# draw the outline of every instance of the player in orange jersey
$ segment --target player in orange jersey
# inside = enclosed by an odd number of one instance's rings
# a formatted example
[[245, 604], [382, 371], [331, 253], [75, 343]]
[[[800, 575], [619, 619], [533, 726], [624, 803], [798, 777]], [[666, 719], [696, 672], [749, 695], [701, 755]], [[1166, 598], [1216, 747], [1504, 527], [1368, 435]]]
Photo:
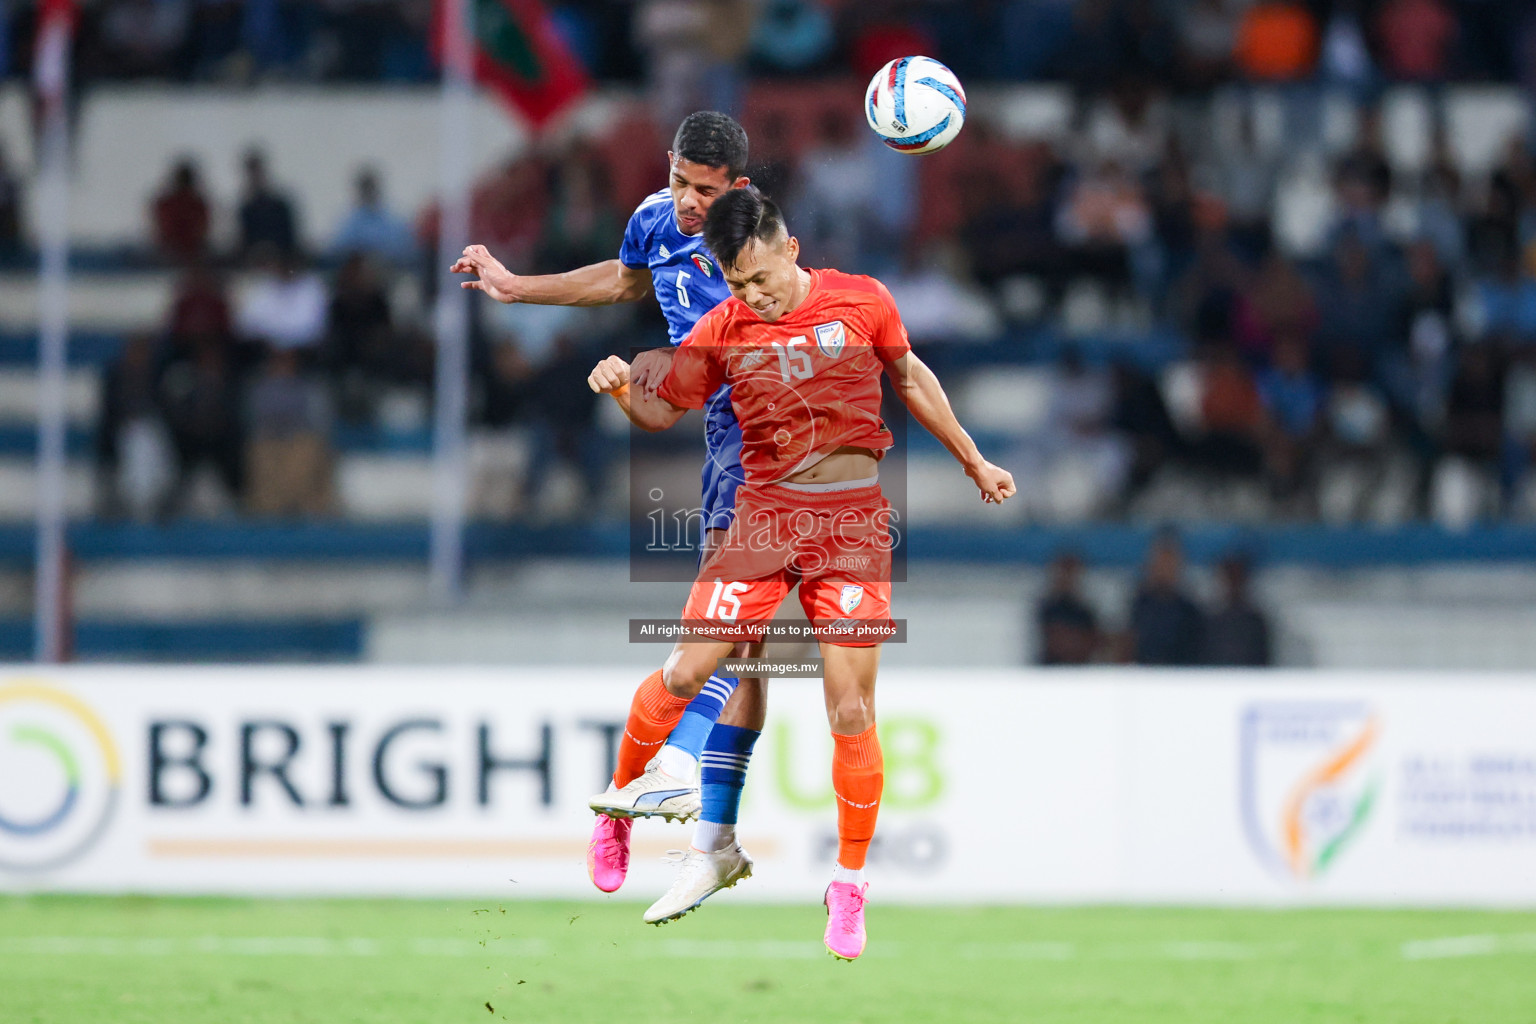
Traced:
[[[655, 389], [631, 388], [620, 401], [631, 420], [646, 431], [664, 430], [727, 383], [742, 431], [745, 484], [738, 490], [735, 522], [698, 574], [683, 614], [691, 632], [636, 693], [622, 743], [642, 743], [669, 730], [739, 639], [757, 639], [790, 590], [798, 585], [801, 605], [816, 628], [824, 664], [824, 693], [834, 740], [833, 780], [838, 802], [839, 856], [824, 899], [828, 910], [825, 944], [836, 957], [853, 960], [865, 947], [863, 868], [883, 789], [883, 762], [875, 730], [874, 695], [881, 636], [889, 635], [890, 589], [889, 506], [880, 493], [877, 466], [894, 439], [881, 418], [882, 376], [888, 377], [911, 413], [955, 456], [987, 502], [1001, 503], [1016, 492], [1011, 474], [985, 460], [957, 420], [935, 375], [912, 352], [897, 310], [886, 288], [872, 278], [798, 267], [799, 247], [774, 204], [749, 187], [719, 196], [705, 218], [705, 240], [723, 272], [732, 295], [697, 323]], [[671, 890], [645, 913], [653, 924], [678, 917], [751, 872], [751, 861], [737, 843], [724, 850], [696, 839]], [[629, 366], [616, 355], [596, 365], [588, 381], [594, 391], [620, 393], [629, 386]], [[637, 806], [645, 802], [647, 779], [633, 781]]]

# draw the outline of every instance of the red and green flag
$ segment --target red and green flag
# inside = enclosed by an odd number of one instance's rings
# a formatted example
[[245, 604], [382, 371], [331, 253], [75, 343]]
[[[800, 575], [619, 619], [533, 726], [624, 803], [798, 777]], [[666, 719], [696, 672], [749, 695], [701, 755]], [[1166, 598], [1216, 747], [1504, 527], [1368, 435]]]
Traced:
[[[545, 5], [539, 0], [467, 0], [472, 11], [475, 78], [492, 89], [537, 129], [582, 95], [587, 87], [587, 73], [559, 34]], [[440, 56], [450, 2], [437, 0], [434, 41]]]

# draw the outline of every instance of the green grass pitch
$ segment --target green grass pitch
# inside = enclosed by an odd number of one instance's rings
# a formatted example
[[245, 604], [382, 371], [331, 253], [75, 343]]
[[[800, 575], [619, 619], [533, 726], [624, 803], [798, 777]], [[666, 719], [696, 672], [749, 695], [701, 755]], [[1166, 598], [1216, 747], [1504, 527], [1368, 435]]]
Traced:
[[661, 930], [642, 925], [639, 904], [624, 902], [321, 901], [36, 897], [0, 899], [0, 1021], [10, 1024], [475, 1024], [611, 1021], [627, 1024], [697, 1022], [1048, 1022], [1282, 1024], [1301, 1022], [1536, 1024], [1536, 913], [1340, 910], [1275, 911], [1105, 907], [903, 908], [871, 905], [869, 950], [856, 964], [835, 962], [820, 949], [821, 906], [752, 906], [723, 900]]

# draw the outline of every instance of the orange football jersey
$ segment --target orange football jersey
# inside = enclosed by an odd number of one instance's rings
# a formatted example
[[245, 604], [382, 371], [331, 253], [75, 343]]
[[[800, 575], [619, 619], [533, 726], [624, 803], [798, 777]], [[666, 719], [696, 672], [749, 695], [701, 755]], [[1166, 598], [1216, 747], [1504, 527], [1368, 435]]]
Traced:
[[721, 384], [730, 384], [732, 406], [743, 433], [742, 464], [747, 482], [761, 484], [783, 479], [844, 444], [884, 452], [894, 441], [881, 417], [882, 375], [887, 365], [911, 351], [907, 335], [889, 291], [874, 278], [811, 268], [811, 290], [800, 306], [773, 324], [763, 321], [742, 301], [730, 297], [701, 319], [681, 345], [657, 393], [674, 406], [698, 409]]

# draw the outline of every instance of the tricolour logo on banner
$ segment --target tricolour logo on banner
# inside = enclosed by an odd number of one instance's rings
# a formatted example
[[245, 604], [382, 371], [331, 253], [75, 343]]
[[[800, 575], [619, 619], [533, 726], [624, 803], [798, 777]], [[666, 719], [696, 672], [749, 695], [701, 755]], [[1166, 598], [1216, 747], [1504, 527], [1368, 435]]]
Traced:
[[1240, 744], [1242, 816], [1249, 843], [1266, 866], [1279, 875], [1307, 880], [1324, 874], [1356, 840], [1370, 818], [1381, 780], [1375, 763], [1381, 726], [1375, 711], [1366, 703], [1296, 702], [1260, 702], [1243, 709]]
[[115, 741], [94, 711], [77, 697], [46, 684], [24, 681], [0, 686], [0, 871], [38, 871], [61, 867], [85, 853], [104, 834], [118, 803], [121, 785], [121, 762]]

